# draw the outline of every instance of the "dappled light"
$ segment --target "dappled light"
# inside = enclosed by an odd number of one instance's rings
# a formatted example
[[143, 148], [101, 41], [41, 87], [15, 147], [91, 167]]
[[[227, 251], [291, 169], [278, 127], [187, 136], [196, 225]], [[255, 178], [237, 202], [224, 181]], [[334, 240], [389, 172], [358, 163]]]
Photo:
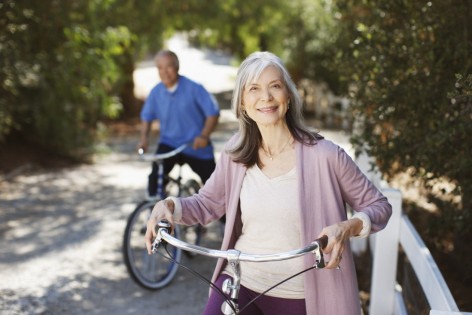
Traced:
[[[8, 211], [4, 215], [6, 224], [1, 225], [2, 238], [6, 241], [11, 242], [12, 248], [1, 246], [0, 262], [12, 262], [63, 251], [96, 236], [104, 226], [103, 215], [113, 203], [117, 207], [116, 211], [112, 212], [113, 216], [106, 215], [108, 220], [120, 220], [125, 217], [123, 206], [127, 204], [132, 208], [133, 198], [139, 197], [131, 192], [140, 185], [132, 182], [133, 176], [125, 177], [127, 185], [114, 185], [110, 176], [100, 175], [100, 171], [81, 167], [71, 171], [39, 176], [36, 181], [30, 180], [35, 177], [20, 177], [16, 179], [15, 190], [10, 192], [8, 184], [3, 186], [0, 206]], [[134, 172], [136, 177], [142, 176], [145, 172]], [[21, 195], [32, 196], [31, 200], [22, 198]], [[10, 216], [16, 220], [9, 220]], [[120, 181], [115, 180], [115, 184]]]
[[[3, 307], [13, 314], [36, 314], [40, 313], [55, 314], [134, 314], [144, 309], [165, 308], [182, 301], [179, 293], [187, 287], [190, 279], [198, 286], [199, 281], [184, 273], [178, 276], [168, 291], [167, 298], [156, 298], [155, 294], [140, 288], [132, 281], [126, 270], [121, 252], [124, 229], [127, 217], [143, 197], [149, 165], [137, 159], [133, 152], [118, 151], [98, 159], [96, 164], [63, 169], [57, 172], [34, 170], [16, 177], [10, 182], [3, 182], [0, 194], [0, 235], [2, 242], [0, 249], [0, 264], [1, 276], [0, 293]], [[202, 283], [196, 299], [204, 301], [208, 289]], [[202, 266], [209, 277], [213, 265], [204, 263]], [[217, 244], [209, 243], [211, 247]]]

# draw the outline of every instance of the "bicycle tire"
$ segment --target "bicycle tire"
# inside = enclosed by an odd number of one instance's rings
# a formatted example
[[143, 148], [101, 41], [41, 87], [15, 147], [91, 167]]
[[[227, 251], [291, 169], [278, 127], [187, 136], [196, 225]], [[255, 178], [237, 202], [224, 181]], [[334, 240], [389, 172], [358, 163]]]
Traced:
[[[151, 290], [158, 290], [168, 285], [174, 278], [178, 269], [178, 264], [167, 259], [158, 254], [148, 255], [144, 241], [144, 236], [146, 229], [146, 224], [148, 219], [155, 204], [155, 201], [142, 201], [131, 214], [128, 219], [125, 231], [123, 243], [123, 251], [125, 264], [129, 273], [137, 284], [146, 289]], [[182, 250], [167, 244], [168, 250], [177, 262], [181, 262]], [[175, 225], [174, 233], [178, 239], [180, 235], [180, 228]], [[163, 248], [159, 249], [167, 256], [165, 249]]]
[[[205, 232], [206, 228], [200, 224], [198, 224], [191, 226], [182, 226], [181, 231], [181, 236], [182, 240], [188, 243], [195, 245], [200, 245], [203, 235]], [[182, 197], [192, 196], [194, 194], [198, 193], [198, 191], [201, 187], [197, 181], [193, 179], [190, 179], [185, 182], [180, 191], [179, 196]], [[197, 254], [188, 251], [184, 251], [184, 253], [187, 257], [192, 258], [196, 256]]]

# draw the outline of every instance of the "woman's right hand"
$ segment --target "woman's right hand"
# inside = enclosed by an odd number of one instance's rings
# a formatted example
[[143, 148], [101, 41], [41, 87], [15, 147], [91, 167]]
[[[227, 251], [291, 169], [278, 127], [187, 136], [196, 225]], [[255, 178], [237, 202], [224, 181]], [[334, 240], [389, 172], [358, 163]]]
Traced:
[[174, 205], [174, 201], [167, 199], [166, 200], [162, 200], [157, 203], [154, 207], [152, 211], [151, 215], [147, 223], [147, 229], [145, 235], [145, 242], [148, 254], [152, 254], [151, 246], [153, 241], [157, 235], [157, 233], [155, 229], [158, 222], [162, 220], [166, 220], [170, 223], [173, 228], [174, 224], [173, 219]]

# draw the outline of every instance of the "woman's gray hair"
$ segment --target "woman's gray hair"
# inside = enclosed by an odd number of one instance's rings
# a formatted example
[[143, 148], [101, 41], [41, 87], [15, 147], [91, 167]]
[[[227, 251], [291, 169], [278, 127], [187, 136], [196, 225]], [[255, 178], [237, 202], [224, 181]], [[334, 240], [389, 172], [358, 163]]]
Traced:
[[242, 97], [245, 87], [249, 84], [257, 80], [263, 71], [268, 67], [274, 67], [281, 73], [283, 82], [287, 88], [289, 95], [289, 104], [285, 119], [290, 132], [295, 140], [310, 145], [314, 145], [318, 139], [323, 138], [305, 126], [302, 111], [302, 101], [297, 89], [290, 75], [286, 69], [281, 59], [271, 52], [254, 52], [247, 57], [241, 64], [237, 73], [236, 81], [232, 99], [232, 108], [239, 122], [239, 138], [236, 144], [227, 151], [232, 157], [234, 161], [242, 163], [249, 167], [255, 164], [261, 165], [258, 155], [258, 151], [262, 143], [262, 137], [256, 123], [246, 113], [242, 105]]

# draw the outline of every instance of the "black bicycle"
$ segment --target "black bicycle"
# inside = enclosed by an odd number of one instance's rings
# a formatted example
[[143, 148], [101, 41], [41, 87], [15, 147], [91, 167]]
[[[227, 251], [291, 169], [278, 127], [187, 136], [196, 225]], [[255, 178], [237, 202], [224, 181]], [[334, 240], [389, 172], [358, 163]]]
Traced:
[[[123, 250], [124, 260], [128, 271], [137, 284], [149, 290], [156, 290], [164, 287], [170, 283], [175, 276], [179, 266], [177, 262], [180, 262], [182, 257], [182, 249], [170, 246], [167, 250], [171, 252], [176, 262], [165, 259], [160, 255], [148, 255], [144, 241], [144, 237], [148, 220], [155, 204], [168, 196], [185, 197], [197, 193], [201, 186], [195, 179], [189, 179], [184, 182], [182, 176], [181, 164], [179, 170], [178, 176], [174, 177], [169, 176], [164, 179], [163, 165], [162, 161], [176, 155], [184, 150], [187, 146], [187, 143], [167, 153], [159, 154], [144, 154], [140, 151], [140, 157], [143, 161], [154, 162], [158, 163], [158, 187], [156, 196], [149, 197], [142, 201], [129, 216], [125, 230], [123, 244]], [[175, 226], [174, 236], [190, 244], [199, 245], [205, 229], [202, 225], [195, 225], [193, 226]], [[190, 258], [196, 254], [185, 252]], [[164, 182], [167, 183], [164, 188]]]

